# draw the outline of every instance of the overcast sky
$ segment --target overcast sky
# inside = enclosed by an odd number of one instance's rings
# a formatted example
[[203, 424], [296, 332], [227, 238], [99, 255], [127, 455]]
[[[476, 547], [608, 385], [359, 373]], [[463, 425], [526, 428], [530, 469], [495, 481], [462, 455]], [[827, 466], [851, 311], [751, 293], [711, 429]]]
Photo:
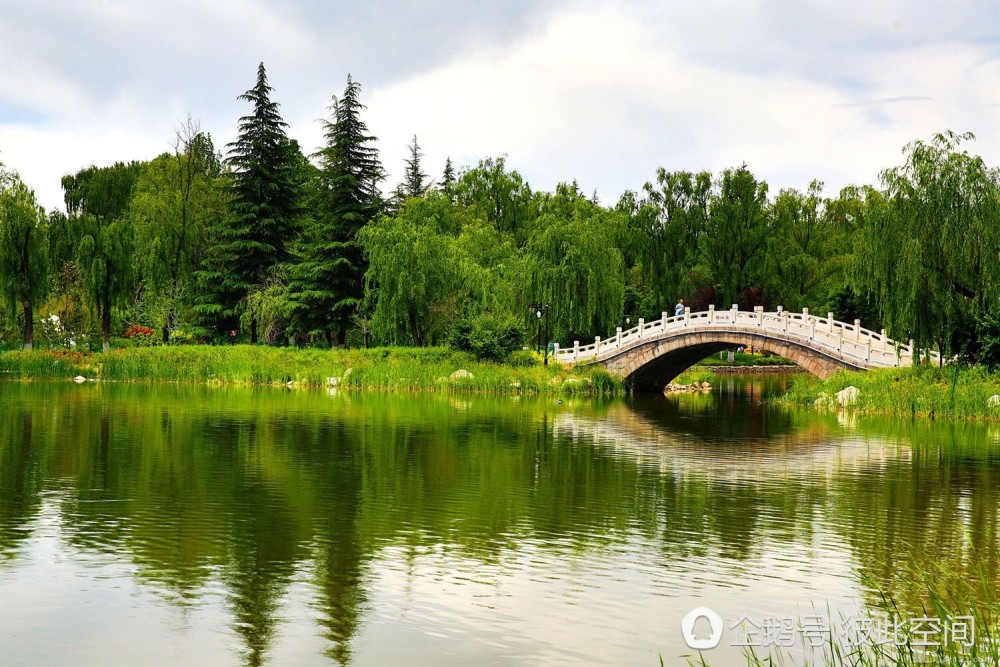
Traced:
[[391, 189], [398, 181], [409, 138], [416, 133], [425, 153], [425, 170], [438, 177], [448, 155], [459, 168], [501, 153], [538, 190], [572, 178], [607, 202], [655, 177], [655, 169], [716, 171], [745, 163], [772, 186], [805, 188], [812, 179], [824, 180], [829, 195], [850, 183], [874, 183], [881, 169], [899, 163], [905, 143], [948, 129], [976, 133], [975, 152], [1000, 165], [1000, 3], [988, 1], [773, 0], [625, 1], [496, 0], [483, 4], [457, 0], [425, 0], [417, 2], [298, 0], [0, 0], [0, 161], [20, 172], [46, 207], [62, 206], [59, 177], [89, 165], [150, 158], [169, 148], [175, 129], [190, 113], [221, 147], [234, 139], [237, 120], [250, 107], [236, 98], [254, 84], [257, 64], [263, 60], [290, 133], [310, 153], [320, 145], [320, 125], [332, 95], [342, 93], [349, 72], [363, 86], [364, 118], [377, 138]]

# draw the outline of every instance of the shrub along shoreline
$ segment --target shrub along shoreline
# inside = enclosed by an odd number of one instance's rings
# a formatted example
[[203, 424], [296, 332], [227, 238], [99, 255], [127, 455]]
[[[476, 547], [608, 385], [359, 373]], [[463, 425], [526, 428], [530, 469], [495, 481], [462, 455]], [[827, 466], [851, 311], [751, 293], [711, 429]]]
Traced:
[[[552, 362], [546, 367], [535, 353], [516, 351], [503, 363], [477, 360], [472, 354], [447, 348], [384, 348], [335, 350], [284, 348], [244, 345], [222, 346], [189, 346], [124, 348], [96, 354], [64, 351], [0, 352], [0, 380], [69, 380], [77, 376], [105, 381], [144, 383], [180, 383], [239, 386], [288, 386], [366, 390], [432, 391], [464, 393], [534, 394], [566, 394], [600, 396], [620, 396], [629, 393], [624, 383], [601, 367], [567, 367]], [[822, 410], [846, 409], [831, 398], [851, 385], [860, 392], [848, 408], [856, 413], [928, 419], [1000, 420], [1000, 400], [990, 398], [1000, 394], [1000, 374], [992, 374], [981, 368], [938, 368], [923, 367], [837, 373], [824, 381], [803, 373], [793, 378], [788, 393], [772, 400], [775, 405]], [[695, 366], [680, 377], [698, 375], [699, 382], [713, 376], [712, 367]]]
[[116, 382], [185, 383], [219, 385], [327, 387], [362, 389], [458, 392], [581, 394], [599, 396], [623, 395], [627, 392], [623, 382], [600, 367], [571, 368], [550, 362], [546, 367], [535, 353], [515, 352], [504, 364], [477, 360], [472, 354], [445, 348], [384, 348], [335, 350], [284, 348], [245, 345], [223, 346], [187, 346], [123, 348], [105, 353], [55, 352], [40, 351], [0, 353], [0, 379], [25, 380], [68, 380], [76, 376]]

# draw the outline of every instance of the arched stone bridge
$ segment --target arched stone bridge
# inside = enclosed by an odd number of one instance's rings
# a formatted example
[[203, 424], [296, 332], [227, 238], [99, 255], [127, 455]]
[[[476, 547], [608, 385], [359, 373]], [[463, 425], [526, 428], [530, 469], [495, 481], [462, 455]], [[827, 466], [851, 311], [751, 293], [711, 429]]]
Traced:
[[[649, 322], [639, 319], [639, 325], [625, 331], [618, 327], [615, 337], [603, 340], [598, 336], [593, 344], [582, 346], [577, 342], [569, 349], [554, 348], [555, 360], [565, 364], [601, 364], [640, 391], [661, 389], [665, 384], [695, 363], [717, 352], [739, 346], [767, 349], [791, 361], [822, 379], [841, 369], [859, 370], [913, 365], [915, 356], [913, 343], [901, 344], [886, 337], [884, 330], [878, 333], [862, 328], [859, 319], [850, 324], [835, 320], [832, 313], [824, 317], [786, 311], [765, 312], [759, 307], [752, 311], [741, 311], [735, 306], [729, 310], [717, 311], [711, 305], [707, 311], [693, 313], [686, 309], [683, 315], [670, 317], [665, 312], [660, 320]], [[938, 352], [924, 351], [930, 361], [939, 362]]]

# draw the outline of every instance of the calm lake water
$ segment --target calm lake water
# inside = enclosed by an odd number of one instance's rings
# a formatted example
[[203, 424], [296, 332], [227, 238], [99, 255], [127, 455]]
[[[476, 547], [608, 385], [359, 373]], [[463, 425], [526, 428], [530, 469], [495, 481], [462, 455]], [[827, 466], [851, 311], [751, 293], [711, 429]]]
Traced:
[[[603, 401], [471, 396], [405, 395], [47, 383], [0, 385], [0, 655], [5, 665], [382, 665], [661, 664], [685, 663], [681, 619], [695, 607], [709, 606], [729, 624], [741, 618], [844, 614], [873, 601], [881, 587], [908, 609], [919, 610], [924, 590], [904, 575], [910, 568], [943, 565], [955, 579], [997, 578], [997, 560], [981, 556], [996, 546], [1000, 499], [1000, 430], [997, 426], [893, 423], [768, 409], [760, 399], [786, 379], [730, 380], [708, 395]], [[721, 645], [705, 654], [715, 666], [741, 663], [728, 628]]]

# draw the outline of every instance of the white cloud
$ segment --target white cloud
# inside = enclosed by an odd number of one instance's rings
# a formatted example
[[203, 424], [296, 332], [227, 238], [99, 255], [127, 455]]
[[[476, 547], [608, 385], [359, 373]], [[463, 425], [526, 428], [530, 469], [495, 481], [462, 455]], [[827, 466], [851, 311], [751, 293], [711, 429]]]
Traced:
[[511, 165], [522, 171], [536, 187], [551, 188], [557, 181], [577, 178], [584, 189], [598, 188], [606, 202], [654, 177], [655, 168], [717, 171], [745, 162], [773, 186], [805, 188], [814, 177], [826, 181], [831, 191], [852, 182], [875, 182], [879, 170], [897, 162], [903, 144], [944, 129], [985, 129], [978, 150], [994, 152], [999, 140], [988, 125], [987, 100], [1000, 82], [1000, 68], [986, 58], [987, 50], [974, 44], [942, 44], [846, 57], [842, 77], [863, 78], [862, 90], [871, 97], [926, 96], [892, 105], [857, 105], [859, 91], [837, 85], [833, 76], [811, 78], [797, 67], [720, 66], [715, 60], [696, 57], [682, 43], [662, 40], [663, 29], [644, 14], [617, 3], [555, 15], [544, 27], [505, 49], [482, 52], [372, 93], [370, 124], [383, 140], [386, 164], [398, 173], [408, 137], [416, 131], [435, 171], [449, 153], [470, 161], [482, 156], [509, 152]]
[[48, 207], [60, 205], [59, 177], [89, 165], [150, 158], [167, 149], [175, 126], [190, 112], [221, 146], [233, 138], [238, 117], [248, 110], [236, 97], [253, 84], [257, 61], [264, 60], [291, 133], [311, 153], [322, 139], [318, 123], [331, 94], [340, 94], [349, 71], [364, 85], [365, 119], [380, 141], [383, 163], [398, 179], [411, 135], [417, 134], [426, 154], [423, 169], [438, 178], [447, 155], [460, 167], [503, 152], [537, 189], [575, 178], [585, 190], [597, 189], [606, 202], [654, 177], [656, 168], [718, 171], [745, 162], [773, 187], [805, 187], [813, 177], [826, 181], [829, 192], [849, 182], [874, 182], [879, 170], [898, 162], [903, 144], [945, 129], [975, 132], [980, 139], [973, 148], [995, 164], [1000, 154], [997, 117], [1000, 77], [994, 7], [973, 2], [961, 12], [944, 11], [932, 3], [889, 2], [872, 9], [856, 4], [707, 1], [696, 6], [648, 1], [571, 3], [518, 0], [517, 11], [496, 5], [483, 15], [446, 0], [421, 8], [375, 3], [239, 0], [211, 3], [71, 2], [9, 4], [0, 2], [0, 161], [20, 170]]

